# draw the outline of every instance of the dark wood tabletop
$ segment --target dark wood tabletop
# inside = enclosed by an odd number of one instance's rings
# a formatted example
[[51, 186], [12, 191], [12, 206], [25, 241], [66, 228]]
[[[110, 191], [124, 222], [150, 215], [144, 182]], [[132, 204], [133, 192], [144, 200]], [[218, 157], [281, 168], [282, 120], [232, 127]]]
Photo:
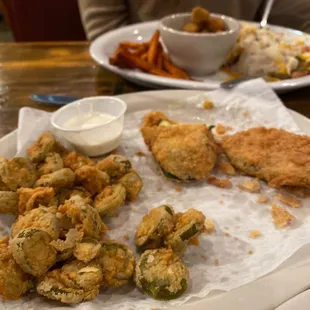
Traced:
[[[17, 127], [18, 115], [19, 109], [24, 106], [29, 106], [42, 109], [43, 107], [29, 99], [29, 95], [36, 93], [39, 94], [55, 94], [82, 97], [98, 95], [115, 95], [131, 92], [149, 90], [149, 89], [130, 83], [115, 74], [103, 69], [92, 60], [88, 52], [89, 42], [72, 42], [42, 43], [0, 43], [0, 138]], [[296, 111], [310, 118], [310, 86], [309, 87], [282, 95], [279, 95], [287, 107]], [[53, 108], [43, 108], [46, 110], [53, 110]]]

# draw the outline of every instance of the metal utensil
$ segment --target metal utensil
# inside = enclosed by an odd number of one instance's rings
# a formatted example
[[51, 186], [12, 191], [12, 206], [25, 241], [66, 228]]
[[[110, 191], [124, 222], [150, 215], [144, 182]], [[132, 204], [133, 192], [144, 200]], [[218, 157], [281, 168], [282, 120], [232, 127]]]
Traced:
[[62, 106], [77, 100], [80, 99], [80, 98], [68, 96], [54, 95], [32, 94], [29, 98], [35, 101], [39, 104], [48, 105], [58, 106]]
[[260, 77], [258, 76], [254, 77], [246, 76], [241, 78], [240, 78], [224, 82], [223, 81], [220, 85], [220, 87], [224, 89], [229, 90], [235, 87], [239, 84], [243, 82], [258, 78]]
[[266, 27], [269, 15], [270, 15], [270, 12], [274, 2], [274, 0], [267, 0], [265, 5], [263, 14], [260, 24], [260, 28], [262, 28]]

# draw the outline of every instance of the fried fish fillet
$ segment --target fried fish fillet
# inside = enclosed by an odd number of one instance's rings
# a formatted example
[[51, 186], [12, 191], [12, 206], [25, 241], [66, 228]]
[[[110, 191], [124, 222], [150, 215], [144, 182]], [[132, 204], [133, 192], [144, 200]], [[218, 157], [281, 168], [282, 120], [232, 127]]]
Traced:
[[204, 124], [178, 124], [168, 119], [165, 115], [160, 112], [153, 112], [145, 116], [141, 131], [145, 142], [149, 147], [155, 159], [158, 163], [166, 176], [179, 181], [188, 181], [205, 179], [213, 168], [216, 160], [216, 146], [212, 134]]
[[221, 143], [222, 148], [233, 165], [237, 168], [252, 176], [255, 176], [268, 182], [268, 185], [272, 187], [291, 186], [307, 187], [310, 188], [310, 137], [298, 135], [282, 130], [273, 128], [269, 129], [262, 127], [257, 127], [228, 136], [224, 137]]

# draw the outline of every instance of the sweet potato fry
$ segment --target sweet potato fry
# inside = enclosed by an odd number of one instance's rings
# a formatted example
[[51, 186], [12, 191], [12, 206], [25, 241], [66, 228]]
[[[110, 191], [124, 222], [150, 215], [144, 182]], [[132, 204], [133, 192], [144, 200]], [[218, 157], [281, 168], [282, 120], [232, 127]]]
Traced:
[[163, 56], [161, 52], [158, 56], [156, 64], [156, 68], [163, 70]]
[[144, 52], [146, 53], [143, 53], [140, 57], [142, 60], [147, 61], [148, 56], [148, 52]]
[[168, 73], [161, 69], [154, 67], [153, 69], [149, 71], [149, 73], [160, 76], [164, 77], [175, 78], [174, 76], [169, 73]]
[[115, 54], [111, 57], [109, 59], [110, 64], [114, 65], [118, 65], [116, 66], [120, 65], [117, 63], [119, 63], [118, 58], [119, 53], [123, 51], [124, 50], [123, 48], [119, 46], [114, 53]]
[[165, 70], [172, 75], [181, 79], [189, 79], [189, 78], [188, 74], [178, 67], [170, 62], [169, 57], [165, 54], [164, 53], [163, 65]]
[[154, 34], [150, 42], [149, 50], [148, 51], [148, 62], [151, 64], [155, 65], [156, 58], [158, 53], [159, 39], [160, 33], [158, 29]]
[[147, 53], [148, 49], [148, 45], [147, 43], [142, 45], [132, 52], [133, 55], [139, 57], [146, 53]]
[[152, 65], [129, 52], [124, 50], [120, 52], [118, 58], [126, 64], [130, 68], [136, 68], [141, 70], [144, 71], [150, 72], [153, 68], [153, 66]]
[[139, 48], [144, 45], [144, 43], [132, 42], [126, 41], [122, 41], [124, 42], [120, 42], [119, 47], [125, 49], [134, 49], [134, 50]]

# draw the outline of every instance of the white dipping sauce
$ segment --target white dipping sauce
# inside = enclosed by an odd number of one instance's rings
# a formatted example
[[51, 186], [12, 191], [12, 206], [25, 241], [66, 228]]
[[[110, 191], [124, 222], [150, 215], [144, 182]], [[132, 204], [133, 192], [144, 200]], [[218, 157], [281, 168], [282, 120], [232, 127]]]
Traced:
[[85, 129], [90, 128], [96, 125], [101, 125], [105, 124], [114, 119], [115, 119], [115, 117], [111, 115], [106, 113], [96, 112], [91, 112], [84, 114], [76, 115], [71, 118], [66, 122], [65, 121], [64, 127], [70, 129]]
[[[116, 120], [115, 116], [106, 113], [98, 112], [87, 112], [89, 113], [75, 115], [67, 120], [64, 124], [64, 128], [69, 129], [74, 129], [75, 131], [70, 134], [70, 141], [77, 149], [79, 151], [90, 156], [98, 156], [110, 152], [116, 148], [119, 144], [123, 128], [123, 119]], [[91, 128], [97, 126], [97, 128]]]

